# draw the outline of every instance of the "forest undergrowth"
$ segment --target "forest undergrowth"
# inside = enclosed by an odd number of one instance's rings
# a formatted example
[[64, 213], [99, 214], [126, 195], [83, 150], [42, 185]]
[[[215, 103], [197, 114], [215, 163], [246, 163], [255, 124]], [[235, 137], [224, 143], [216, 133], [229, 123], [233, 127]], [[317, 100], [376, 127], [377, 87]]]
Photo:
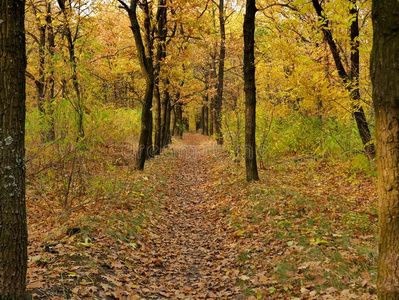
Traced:
[[150, 160], [145, 171], [140, 172], [133, 170], [134, 157], [129, 144], [102, 148], [101, 160], [89, 159], [78, 165], [92, 178], [84, 191], [74, 190], [70, 196], [80, 200], [66, 210], [52, 208], [48, 203], [62, 202], [62, 194], [47, 194], [37, 190], [33, 181], [28, 184], [27, 200], [29, 221], [29, 251], [28, 286], [34, 299], [331, 299], [376, 299], [375, 283], [377, 250], [376, 179], [368, 174], [350, 172], [341, 164], [313, 157], [292, 157], [268, 161], [261, 172], [261, 181], [247, 184], [240, 161], [232, 160], [230, 155], [209, 138], [194, 134], [186, 134], [183, 140], [177, 139], [162, 155]]

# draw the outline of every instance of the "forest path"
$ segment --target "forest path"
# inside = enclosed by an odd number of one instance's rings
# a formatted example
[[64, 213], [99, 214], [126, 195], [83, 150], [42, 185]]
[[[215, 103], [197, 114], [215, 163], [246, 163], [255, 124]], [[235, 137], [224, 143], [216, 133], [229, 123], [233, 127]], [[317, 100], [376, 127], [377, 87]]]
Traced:
[[163, 207], [157, 218], [150, 250], [144, 253], [145, 257], [137, 257], [138, 268], [144, 273], [139, 279], [137, 292], [147, 299], [228, 299], [239, 293], [240, 288], [235, 284], [235, 279], [239, 272], [235, 265], [235, 261], [237, 257], [233, 237], [229, 232], [217, 205], [219, 200], [213, 188], [210, 173], [217, 159], [209, 158], [218, 151], [213, 142], [203, 136], [192, 134], [186, 134], [179, 146], [170, 151], [172, 157], [170, 163], [173, 169], [169, 175], [169, 183], [164, 191], [164, 199], [160, 201]]

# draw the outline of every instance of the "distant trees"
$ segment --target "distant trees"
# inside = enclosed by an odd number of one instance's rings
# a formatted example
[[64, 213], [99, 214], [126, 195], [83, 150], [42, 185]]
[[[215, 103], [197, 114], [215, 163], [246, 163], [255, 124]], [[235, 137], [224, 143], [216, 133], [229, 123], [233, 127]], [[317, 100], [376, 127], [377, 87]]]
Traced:
[[25, 13], [25, 0], [8, 1], [0, 0], [0, 58], [0, 179], [0, 299], [25, 299], [26, 295], [25, 291], [27, 264], [27, 230], [25, 200], [25, 146], [24, 142], [25, 128], [25, 74], [26, 66], [24, 17]]
[[373, 48], [371, 58], [371, 76], [373, 88], [373, 101], [375, 110], [376, 122], [377, 153], [379, 188], [379, 238], [378, 278], [377, 285], [379, 299], [399, 299], [399, 282], [398, 277], [399, 259], [399, 54], [399, 2], [395, 0], [373, 0], [372, 9], [373, 31]]
[[255, 134], [256, 128], [256, 94], [255, 71], [255, 52], [254, 54], [255, 42], [254, 38], [255, 32], [255, 17], [257, 9], [256, 7], [255, 0], [247, 0], [244, 23], [243, 27], [244, 33], [244, 79], [245, 101], [245, 160], [247, 181], [254, 181], [259, 180], [256, 158], [256, 138]]

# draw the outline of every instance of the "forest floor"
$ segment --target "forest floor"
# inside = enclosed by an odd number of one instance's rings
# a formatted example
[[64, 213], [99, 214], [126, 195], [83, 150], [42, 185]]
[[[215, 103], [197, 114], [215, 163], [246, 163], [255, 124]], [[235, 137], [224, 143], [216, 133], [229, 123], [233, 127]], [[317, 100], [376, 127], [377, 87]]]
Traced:
[[186, 134], [183, 140], [177, 140], [161, 156], [151, 160], [143, 172], [133, 171], [130, 162], [104, 170], [98, 169], [96, 176], [103, 185], [102, 192], [90, 196], [92, 200], [78, 206], [66, 217], [56, 212], [46, 212], [37, 208], [44, 200], [35, 200], [33, 188], [28, 186], [29, 242], [29, 255], [28, 286], [34, 299], [375, 299], [376, 251], [376, 190], [374, 177], [363, 174], [351, 174], [331, 162], [292, 158], [277, 162], [270, 162], [261, 173], [261, 181], [249, 184], [245, 182], [244, 169], [210, 139], [196, 134]]

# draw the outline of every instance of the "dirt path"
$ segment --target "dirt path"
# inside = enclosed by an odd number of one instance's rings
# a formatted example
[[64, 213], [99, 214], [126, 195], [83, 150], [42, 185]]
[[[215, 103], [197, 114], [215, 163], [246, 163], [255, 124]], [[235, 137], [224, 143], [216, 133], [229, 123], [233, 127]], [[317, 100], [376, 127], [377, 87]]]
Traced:
[[139, 282], [139, 294], [147, 299], [173, 298], [182, 299], [212, 299], [231, 298], [239, 292], [239, 288], [235, 283], [235, 279], [238, 274], [235, 264], [236, 257], [234, 241], [228, 231], [217, 208], [217, 198], [214, 194], [210, 180], [211, 169], [209, 155], [212, 151], [208, 140], [198, 135], [189, 135], [185, 136], [183, 147], [178, 148], [174, 153], [174, 169], [170, 176], [170, 182], [165, 193], [166, 197], [163, 209], [160, 213], [155, 233], [152, 238], [152, 247], [147, 253], [147, 257], [141, 257], [137, 262], [144, 273], [146, 279]]

